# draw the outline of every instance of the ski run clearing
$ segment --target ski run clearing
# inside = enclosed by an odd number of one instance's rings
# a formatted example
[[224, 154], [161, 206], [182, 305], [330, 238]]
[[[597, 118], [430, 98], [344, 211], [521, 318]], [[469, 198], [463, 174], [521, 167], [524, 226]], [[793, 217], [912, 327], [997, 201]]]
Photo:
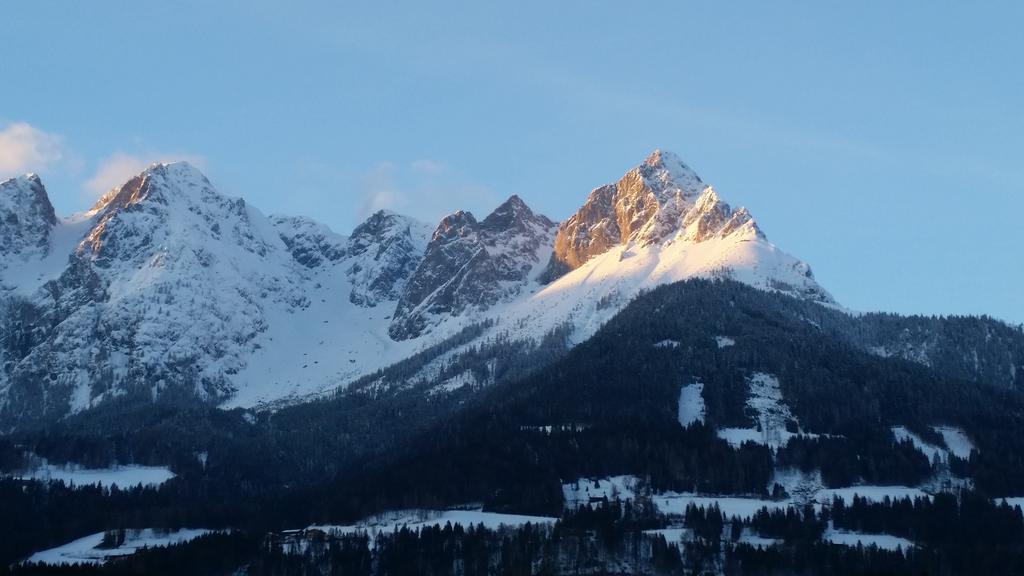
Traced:
[[944, 463], [948, 463], [951, 454], [960, 459], [969, 459], [972, 451], [977, 449], [963, 431], [957, 428], [946, 426], [933, 426], [932, 429], [942, 437], [945, 447], [939, 446], [926, 441], [919, 436], [903, 426], [893, 426], [891, 430], [896, 440], [900, 442], [909, 441], [913, 443], [914, 447], [932, 462], [938, 461]]
[[125, 530], [125, 539], [119, 546], [111, 548], [102, 548], [105, 532], [99, 532], [73, 541], [58, 547], [35, 553], [27, 559], [24, 563], [37, 563], [50, 565], [73, 564], [102, 564], [110, 559], [131, 555], [140, 549], [162, 547], [187, 542], [215, 531], [207, 529], [183, 529], [171, 531], [162, 531], [154, 529]]
[[[746, 404], [747, 408], [755, 414], [756, 426], [748, 428], [723, 428], [718, 431], [718, 436], [734, 447], [738, 447], [747, 442], [754, 442], [775, 449], [785, 446], [791, 438], [801, 436], [817, 436], [799, 431], [798, 421], [784, 402], [779, 380], [773, 375], [760, 372], [756, 372], [747, 377], [748, 396]], [[789, 427], [796, 427], [798, 432], [790, 432]]]

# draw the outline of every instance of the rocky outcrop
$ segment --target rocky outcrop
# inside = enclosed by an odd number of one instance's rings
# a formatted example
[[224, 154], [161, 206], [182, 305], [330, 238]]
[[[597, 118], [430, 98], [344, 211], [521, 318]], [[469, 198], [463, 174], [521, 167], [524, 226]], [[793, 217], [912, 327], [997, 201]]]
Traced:
[[406, 286], [395, 312], [388, 334], [397, 341], [419, 336], [446, 317], [456, 316], [472, 309], [481, 310], [518, 295], [542, 259], [540, 255], [552, 242], [555, 224], [544, 216], [535, 214], [518, 196], [512, 196], [480, 223], [470, 212], [459, 211], [444, 218], [435, 231], [422, 260]]
[[629, 171], [616, 183], [603, 186], [593, 190], [582, 207], [559, 226], [551, 259], [543, 277], [545, 281], [553, 280], [570, 270], [576, 269], [594, 256], [605, 252], [614, 246], [630, 242], [647, 245], [663, 241], [679, 229], [683, 217], [706, 187], [700, 178], [674, 154], [656, 150], [638, 166]]
[[25, 176], [11, 179], [0, 182], [0, 273], [4, 268], [4, 262], [12, 258], [27, 258], [44, 256], [48, 252], [50, 233], [58, 221], [44, 186], [38, 176], [31, 174]]
[[386, 211], [378, 211], [354, 229], [348, 240], [346, 250], [346, 272], [352, 283], [349, 299], [351, 303], [361, 306], [373, 307], [383, 302], [390, 302], [398, 300], [407, 282], [421, 261], [430, 237], [430, 230], [426, 225], [410, 218]]

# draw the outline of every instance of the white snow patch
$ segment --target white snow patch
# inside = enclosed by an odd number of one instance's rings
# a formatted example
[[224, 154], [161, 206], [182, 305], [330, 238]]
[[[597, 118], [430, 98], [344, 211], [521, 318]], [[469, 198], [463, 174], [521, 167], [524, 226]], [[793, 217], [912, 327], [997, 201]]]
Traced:
[[61, 546], [35, 553], [24, 561], [28, 563], [40, 563], [49, 565], [72, 564], [102, 564], [109, 559], [131, 555], [143, 548], [165, 547], [171, 545], [190, 541], [216, 531], [208, 529], [183, 529], [171, 531], [165, 531], [154, 529], [126, 529], [125, 542], [116, 548], [100, 548], [105, 532], [96, 533], [73, 541]]
[[168, 467], [128, 465], [120, 465], [102, 469], [92, 469], [71, 465], [60, 466], [46, 463], [31, 470], [12, 474], [16, 479], [33, 479], [45, 481], [61, 481], [79, 486], [99, 484], [107, 487], [116, 485], [121, 488], [129, 488], [140, 484], [144, 486], [158, 486], [176, 476]]
[[946, 449], [927, 442], [905, 427], [901, 426], [896, 426], [891, 428], [894, 437], [899, 442], [911, 441], [916, 449], [920, 452], [931, 462], [937, 461], [944, 462], [948, 462], [949, 454]]
[[554, 524], [558, 518], [486, 512], [479, 508], [435, 510], [416, 509], [388, 512], [370, 517], [350, 525], [318, 525], [310, 526], [305, 530], [318, 530], [336, 535], [357, 534], [367, 534], [373, 540], [380, 535], [393, 533], [404, 527], [414, 531], [425, 527], [444, 526], [449, 522], [453, 525], [460, 524], [464, 527], [482, 525], [489, 529], [496, 530], [502, 527], [515, 527], [527, 524]]
[[958, 458], [963, 459], [969, 459], [972, 451], [977, 449], [962, 429], [946, 426], [936, 426], [932, 428], [942, 436], [949, 452]]
[[1005, 497], [996, 499], [996, 503], [1002, 504], [1004, 503], [1011, 507], [1019, 507], [1024, 514], [1024, 497]]
[[855, 547], [859, 545], [866, 547], [874, 546], [880, 549], [895, 551], [904, 551], [914, 547], [914, 542], [901, 537], [885, 534], [877, 534], [863, 533], [834, 529], [830, 521], [828, 529], [824, 532], [822, 539], [827, 542], [840, 545]]
[[574, 509], [592, 502], [605, 500], [609, 501], [618, 500], [624, 501], [635, 499], [640, 480], [636, 476], [623, 475], [596, 479], [581, 478], [573, 482], [563, 484], [562, 489], [566, 509]]
[[653, 347], [660, 348], [677, 348], [680, 346], [680, 342], [676, 340], [666, 339], [655, 343]]
[[820, 471], [804, 472], [798, 468], [779, 468], [774, 470], [772, 479], [768, 483], [767, 489], [770, 494], [776, 484], [781, 485], [793, 501], [803, 504], [815, 501], [818, 494], [824, 487]]
[[883, 502], [887, 498], [891, 501], [895, 500], [923, 498], [930, 500], [934, 497], [919, 488], [902, 486], [882, 486], [862, 485], [841, 488], [823, 489], [817, 493], [817, 502], [824, 505], [830, 504], [836, 496], [848, 505], [852, 504], [855, 496], [865, 499], [870, 502], [877, 503]]
[[787, 423], [799, 424], [783, 400], [780, 384], [776, 377], [766, 373], [756, 372], [747, 377], [748, 391], [747, 408], [754, 412], [757, 423], [757, 428], [726, 428], [718, 430], [718, 436], [736, 448], [749, 441], [764, 445], [775, 449], [786, 445], [790, 439], [800, 436], [816, 437], [817, 435], [800, 431], [795, 433], [787, 430]]
[[705, 420], [705, 412], [706, 408], [702, 393], [704, 384], [696, 381], [695, 383], [682, 386], [680, 393], [678, 412], [678, 416], [679, 422], [683, 427], [687, 427], [695, 423], [703, 423]]
[[732, 338], [725, 336], [716, 336], [715, 338], [717, 345], [719, 349], [730, 347], [735, 345], [736, 341]]
[[693, 532], [691, 529], [683, 527], [678, 527], [674, 528], [669, 528], [645, 530], [643, 533], [654, 536], [659, 535], [664, 537], [667, 543], [672, 544], [677, 544], [683, 542], [687, 542], [693, 540]]
[[433, 387], [428, 391], [428, 395], [435, 396], [454, 392], [467, 386], [471, 387], [477, 385], [477, 380], [474, 374], [471, 370], [466, 370], [456, 375]]
[[653, 495], [652, 500], [656, 508], [663, 514], [683, 515], [690, 504], [703, 508], [710, 508], [716, 504], [726, 518], [734, 517], [750, 518], [762, 508], [766, 508], [770, 511], [788, 509], [792, 504], [788, 501], [775, 501], [733, 496], [720, 496], [700, 495], [693, 493], [670, 493]]
[[758, 548], [763, 549], [782, 544], [784, 541], [776, 539], [763, 537], [749, 529], [744, 529], [740, 537], [739, 542], [745, 544]]

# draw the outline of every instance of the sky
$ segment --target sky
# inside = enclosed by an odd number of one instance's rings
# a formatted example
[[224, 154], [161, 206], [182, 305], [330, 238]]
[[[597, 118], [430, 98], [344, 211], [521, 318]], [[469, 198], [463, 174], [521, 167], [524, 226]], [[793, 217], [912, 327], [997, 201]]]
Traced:
[[30, 171], [40, 174], [60, 214], [84, 210], [103, 192], [154, 161], [187, 160], [200, 167], [223, 193], [245, 198], [264, 213], [310, 215], [344, 234], [375, 209], [387, 208], [430, 221], [461, 208], [482, 217], [512, 193], [555, 220], [570, 216], [594, 187], [616, 180], [656, 148], [675, 151], [729, 202], [747, 207], [773, 243], [810, 263], [819, 281], [848, 309], [934, 314], [987, 314], [1015, 323], [1024, 322], [1024, 224], [1024, 34], [1024, 2], [760, 2], [470, 2], [64, 1], [40, 0], [5, 4], [0, 39], [0, 178]]

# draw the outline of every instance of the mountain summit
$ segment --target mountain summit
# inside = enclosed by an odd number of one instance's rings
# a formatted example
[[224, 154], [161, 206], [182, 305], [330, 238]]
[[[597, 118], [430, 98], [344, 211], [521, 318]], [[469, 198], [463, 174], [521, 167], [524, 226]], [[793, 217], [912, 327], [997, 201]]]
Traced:
[[635, 245], [641, 247], [662, 242], [684, 233], [684, 238], [697, 243], [716, 236], [726, 236], [748, 224], [754, 234], [758, 232], [748, 213], [742, 209], [733, 212], [728, 205], [721, 202], [710, 186], [705, 185], [698, 175], [671, 152], [656, 150], [638, 166], [628, 171], [618, 182], [600, 187], [592, 191], [584, 205], [559, 227], [552, 256], [544, 277], [550, 281], [619, 245]]

